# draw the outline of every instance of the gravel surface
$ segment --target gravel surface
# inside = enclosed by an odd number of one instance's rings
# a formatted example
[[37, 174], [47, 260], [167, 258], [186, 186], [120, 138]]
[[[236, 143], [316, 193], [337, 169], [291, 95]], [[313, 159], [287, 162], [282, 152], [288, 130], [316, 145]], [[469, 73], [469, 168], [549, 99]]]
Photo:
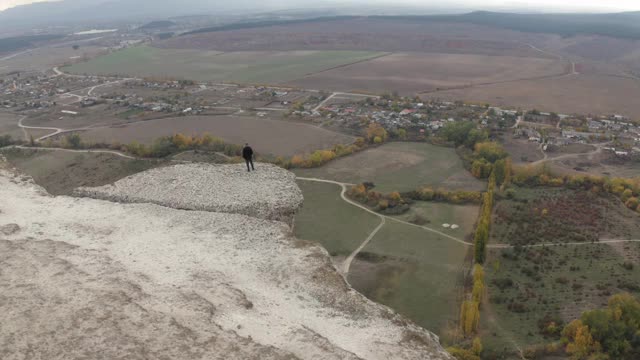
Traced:
[[93, 199], [49, 195], [29, 179], [4, 170], [0, 166], [0, 227], [15, 223], [8, 235], [0, 234], [0, 295], [0, 358], [9, 360], [30, 358], [47, 359], [389, 359], [453, 359], [439, 345], [437, 337], [383, 306], [372, 302], [349, 287], [331, 264], [327, 253], [322, 247], [292, 238], [289, 227], [283, 223], [236, 214], [179, 210], [153, 204], [125, 204]]
[[260, 163], [256, 165], [256, 171], [248, 172], [244, 164], [222, 165], [195, 163], [193, 164], [183, 164], [149, 170], [121, 179], [113, 184], [95, 188], [80, 188], [74, 191], [74, 196], [95, 198], [125, 203], [152, 203], [172, 208], [241, 214], [263, 219], [284, 221], [290, 223], [294, 214], [302, 204], [303, 199], [301, 191], [295, 183], [295, 176], [290, 172], [273, 165]]

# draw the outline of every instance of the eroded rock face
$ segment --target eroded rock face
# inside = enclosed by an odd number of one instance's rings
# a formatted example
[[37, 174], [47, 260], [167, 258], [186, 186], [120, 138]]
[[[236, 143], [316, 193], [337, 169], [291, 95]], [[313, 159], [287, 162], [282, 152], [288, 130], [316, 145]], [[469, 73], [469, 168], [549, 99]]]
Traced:
[[248, 172], [244, 164], [220, 165], [196, 163], [177, 165], [149, 170], [121, 179], [113, 184], [95, 188], [79, 188], [74, 192], [74, 196], [87, 197], [125, 203], [152, 203], [178, 209], [198, 210], [242, 214], [257, 218], [289, 222], [301, 205], [303, 200], [302, 194], [295, 182], [295, 175], [285, 170], [270, 164], [257, 164], [256, 171]]
[[[0, 224], [18, 224], [20, 232], [0, 236], [0, 295], [0, 359], [43, 358], [52, 359], [97, 358], [160, 359], [451, 359], [438, 343], [437, 337], [409, 322], [386, 307], [373, 303], [349, 287], [331, 264], [324, 248], [294, 239], [287, 224], [239, 214], [180, 210], [153, 204], [126, 204], [83, 198], [49, 196], [37, 185], [4, 171], [0, 165]], [[144, 186], [131, 182], [133, 187], [142, 191]]]
[[20, 231], [20, 229], [19, 225], [15, 224], [8, 224], [6, 225], [0, 226], [0, 233], [4, 235], [12, 235]]

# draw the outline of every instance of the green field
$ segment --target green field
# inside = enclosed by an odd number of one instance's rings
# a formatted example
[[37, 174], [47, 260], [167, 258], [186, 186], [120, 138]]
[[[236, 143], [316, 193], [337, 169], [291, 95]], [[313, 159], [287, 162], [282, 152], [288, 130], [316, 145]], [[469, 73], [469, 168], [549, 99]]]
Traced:
[[484, 183], [474, 178], [463, 168], [461, 160], [454, 149], [423, 143], [399, 142], [392, 142], [385, 145], [332, 161], [322, 167], [313, 169], [301, 169], [293, 171], [299, 176], [327, 179], [349, 183], [358, 183], [369, 181], [375, 183], [377, 191], [384, 192], [413, 190], [424, 185], [449, 189], [482, 190], [487, 187]]
[[148, 46], [139, 46], [118, 51], [81, 63], [66, 67], [62, 70], [79, 74], [117, 75], [144, 77], [160, 77], [206, 81], [218, 81], [244, 83], [278, 83], [290, 81], [313, 73], [379, 56], [384, 53], [359, 51], [256, 51], [224, 52], [189, 50], [161, 49]]
[[303, 207], [296, 216], [295, 223], [295, 236], [300, 239], [318, 242], [333, 256], [347, 256], [357, 248], [367, 237], [372, 230], [379, 224], [380, 220], [375, 216], [349, 204], [340, 198], [340, 187], [336, 185], [304, 181], [298, 181], [298, 185], [303, 190], [304, 202]]
[[469, 248], [464, 245], [434, 234], [423, 229], [394, 222], [388, 222], [365, 248], [358, 261], [352, 264], [349, 281], [356, 289], [375, 301], [386, 305], [411, 319], [420, 325], [441, 335], [448, 327], [455, 326], [462, 288], [462, 276], [465, 265], [465, 257]]
[[[538, 322], [546, 316], [559, 319], [564, 324], [580, 316], [581, 312], [604, 306], [611, 295], [622, 292], [630, 292], [636, 296], [640, 293], [640, 245], [636, 243], [610, 245], [606, 244], [588, 244], [580, 246], [569, 245], [521, 250], [491, 250], [485, 270], [489, 297], [489, 302], [483, 305], [481, 313], [481, 334], [485, 349], [500, 350], [506, 347], [513, 350], [513, 341], [521, 347], [539, 343], [547, 343], [558, 339], [554, 337], [544, 337], [539, 328]], [[637, 266], [622, 266], [626, 262]]]
[[[434, 202], [417, 201], [412, 204], [410, 210], [404, 214], [397, 216], [399, 219], [410, 222], [415, 219], [417, 215], [429, 221], [423, 225], [437, 229], [456, 237], [471, 242], [471, 239], [464, 239], [474, 231], [474, 225], [478, 216], [479, 208], [475, 205], [456, 205], [444, 203]], [[441, 226], [444, 224], [455, 224], [460, 227], [456, 229], [446, 229]]]

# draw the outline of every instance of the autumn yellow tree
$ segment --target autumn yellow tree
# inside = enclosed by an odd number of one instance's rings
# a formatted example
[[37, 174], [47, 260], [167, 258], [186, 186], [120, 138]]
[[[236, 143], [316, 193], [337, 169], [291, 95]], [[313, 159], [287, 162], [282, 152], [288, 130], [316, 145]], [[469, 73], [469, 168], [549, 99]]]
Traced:
[[387, 131], [379, 124], [375, 122], [370, 122], [366, 130], [366, 137], [369, 142], [376, 143], [381, 143], [386, 141], [388, 137]]
[[588, 326], [583, 324], [581, 320], [573, 320], [563, 331], [563, 336], [568, 342], [566, 349], [567, 353], [571, 355], [571, 360], [580, 360], [587, 359], [590, 355], [601, 351], [601, 346], [598, 342], [594, 340]]
[[472, 300], [465, 300], [461, 306], [460, 323], [461, 329], [464, 335], [467, 336], [471, 335], [476, 332], [477, 328], [479, 324], [480, 315], [479, 308], [479, 304]]
[[482, 302], [482, 298], [484, 293], [484, 271], [482, 266], [477, 263], [474, 267], [473, 282], [472, 297], [474, 301], [480, 304]]

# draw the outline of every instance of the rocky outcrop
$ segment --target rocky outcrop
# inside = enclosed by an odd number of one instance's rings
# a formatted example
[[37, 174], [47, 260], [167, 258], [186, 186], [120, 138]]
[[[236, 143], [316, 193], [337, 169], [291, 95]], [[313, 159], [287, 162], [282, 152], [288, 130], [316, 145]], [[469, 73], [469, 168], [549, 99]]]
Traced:
[[258, 164], [257, 171], [247, 172], [244, 165], [218, 165], [195, 163], [177, 165], [154, 169], [130, 176], [118, 181], [113, 184], [95, 188], [80, 188], [73, 192], [75, 196], [88, 197], [126, 203], [152, 203], [172, 208], [241, 214], [262, 219], [275, 220], [289, 222], [302, 203], [302, 193], [295, 183], [295, 175], [274, 165], [266, 164]]
[[[351, 289], [331, 264], [327, 253], [322, 247], [292, 238], [289, 226], [283, 223], [237, 213], [203, 211], [187, 211], [149, 203], [124, 204], [88, 198], [53, 197], [29, 180], [5, 170], [0, 168], [0, 227], [10, 224], [12, 230], [0, 235], [0, 325], [0, 359], [44, 358], [48, 359], [104, 358], [159, 359], [452, 359], [438, 344], [437, 337]], [[186, 179], [197, 173], [216, 178], [211, 169], [188, 172], [189, 166], [152, 170], [162, 179], [172, 178], [161, 171], [181, 171], [175, 182], [198, 183], [205, 180]], [[138, 190], [163, 183], [144, 174], [137, 178], [149, 180], [143, 187], [131, 177], [125, 181]], [[286, 173], [279, 187], [295, 187], [294, 177]], [[193, 202], [202, 204], [200, 192], [194, 194]], [[261, 199], [273, 199], [280, 207], [281, 195]], [[256, 213], [270, 219], [273, 215], [261, 210]], [[189, 203], [174, 196], [181, 206]], [[153, 194], [161, 193], [163, 188], [155, 188]], [[288, 206], [300, 205], [291, 199]]]

